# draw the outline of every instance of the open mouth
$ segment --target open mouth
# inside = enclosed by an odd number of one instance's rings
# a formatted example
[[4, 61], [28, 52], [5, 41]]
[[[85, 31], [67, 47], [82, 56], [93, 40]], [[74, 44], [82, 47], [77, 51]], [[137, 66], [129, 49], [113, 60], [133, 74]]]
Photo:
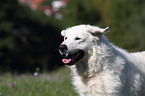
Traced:
[[80, 50], [72, 54], [66, 54], [66, 56], [62, 59], [63, 63], [69, 66], [73, 65], [82, 59], [84, 55], [84, 51]]

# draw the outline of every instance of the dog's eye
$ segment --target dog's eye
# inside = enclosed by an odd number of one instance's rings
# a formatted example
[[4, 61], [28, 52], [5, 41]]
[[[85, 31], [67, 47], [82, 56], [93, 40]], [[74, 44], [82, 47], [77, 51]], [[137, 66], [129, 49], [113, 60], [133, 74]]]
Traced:
[[75, 40], [80, 40], [82, 38], [76, 37]]
[[67, 38], [68, 37], [63, 38], [66, 40]]

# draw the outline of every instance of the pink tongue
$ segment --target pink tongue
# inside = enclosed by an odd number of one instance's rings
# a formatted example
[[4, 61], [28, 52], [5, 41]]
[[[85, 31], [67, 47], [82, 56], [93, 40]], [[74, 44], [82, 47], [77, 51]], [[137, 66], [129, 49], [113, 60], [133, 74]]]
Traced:
[[62, 59], [63, 63], [67, 64], [68, 63], [72, 60], [70, 59]]

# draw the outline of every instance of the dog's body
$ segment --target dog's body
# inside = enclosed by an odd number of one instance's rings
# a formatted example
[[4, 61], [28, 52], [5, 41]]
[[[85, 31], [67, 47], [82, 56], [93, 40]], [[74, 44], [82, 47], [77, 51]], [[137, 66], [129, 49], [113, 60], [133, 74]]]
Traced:
[[145, 92], [145, 52], [129, 53], [126, 51], [111, 44], [104, 36], [104, 34], [108, 32], [108, 27], [104, 29], [95, 26], [85, 25], [79, 25], [67, 29], [62, 31], [62, 36], [66, 37], [64, 41], [61, 45], [60, 50], [61, 55], [63, 55], [65, 59], [62, 60], [65, 64], [71, 68], [73, 79], [73, 83], [75, 87], [75, 89], [80, 95], [81, 96], [144, 96]]

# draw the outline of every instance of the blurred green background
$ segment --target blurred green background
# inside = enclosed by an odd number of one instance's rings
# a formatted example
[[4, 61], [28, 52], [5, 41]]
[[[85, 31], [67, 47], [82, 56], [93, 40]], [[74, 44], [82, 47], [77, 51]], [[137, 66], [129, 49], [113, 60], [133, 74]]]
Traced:
[[116, 45], [126, 49], [130, 51], [130, 52], [139, 51], [145, 50], [145, 1], [143, 0], [83, 0], [61, 0], [57, 1], [51, 0], [1, 0], [0, 3], [0, 71], [3, 72], [11, 71], [12, 72], [35, 72], [39, 67], [39, 71], [43, 72], [47, 71], [51, 71], [65, 65], [62, 65], [61, 58], [56, 50], [58, 46], [63, 40], [60, 34], [61, 30], [77, 24], [87, 24], [96, 25], [101, 27], [105, 27], [110, 26], [110, 33], [107, 34], [107, 38]]

